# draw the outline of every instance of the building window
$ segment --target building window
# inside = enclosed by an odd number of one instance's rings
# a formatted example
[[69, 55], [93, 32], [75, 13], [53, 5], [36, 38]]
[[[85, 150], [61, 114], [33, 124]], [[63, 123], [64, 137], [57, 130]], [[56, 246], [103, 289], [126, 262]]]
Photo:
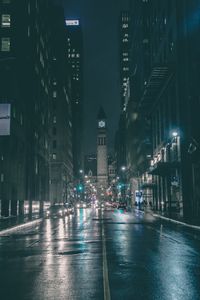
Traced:
[[48, 142], [46, 138], [45, 141], [45, 148], [48, 149]]
[[53, 149], [56, 149], [57, 145], [57, 144], [56, 140], [53, 140]]
[[1, 182], [4, 182], [4, 175], [5, 174], [1, 173]]
[[54, 116], [53, 119], [53, 123], [56, 124], [57, 120], [56, 121], [56, 116]]
[[16, 118], [16, 110], [14, 105], [13, 108], [13, 118]]
[[9, 0], [2, 0], [2, 3], [5, 4], [10, 4], [11, 1]]
[[53, 127], [52, 131], [54, 136], [55, 135], [57, 134], [57, 130], [56, 127]]
[[23, 116], [24, 115], [20, 114], [20, 124], [23, 125]]
[[36, 157], [35, 166], [35, 173], [37, 176], [38, 172], [38, 159]]
[[53, 153], [52, 156], [53, 160], [56, 160], [56, 153]]
[[57, 91], [53, 91], [53, 98], [56, 98], [57, 96]]
[[5, 37], [1, 39], [1, 51], [4, 52], [9, 52], [10, 50], [10, 38], [6, 37]]
[[4, 27], [10, 27], [11, 23], [11, 19], [10, 14], [2, 14], [1, 19], [1, 26]]

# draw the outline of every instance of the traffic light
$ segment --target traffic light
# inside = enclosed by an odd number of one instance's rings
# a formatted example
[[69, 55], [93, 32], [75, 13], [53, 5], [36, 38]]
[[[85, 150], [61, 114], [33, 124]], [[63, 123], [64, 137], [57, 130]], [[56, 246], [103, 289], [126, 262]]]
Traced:
[[82, 192], [83, 190], [83, 185], [82, 184], [78, 184], [77, 189], [77, 191]]
[[121, 189], [123, 185], [122, 183], [119, 183], [117, 186], [118, 189]]

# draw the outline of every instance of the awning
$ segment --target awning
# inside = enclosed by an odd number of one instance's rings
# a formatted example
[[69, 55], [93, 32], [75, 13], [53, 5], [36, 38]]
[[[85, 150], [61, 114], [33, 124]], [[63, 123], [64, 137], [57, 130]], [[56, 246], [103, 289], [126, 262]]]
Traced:
[[154, 183], [149, 183], [151, 182], [147, 183], [149, 182], [145, 182], [141, 184], [141, 188], [144, 189], [151, 189], [155, 188], [156, 184]]
[[179, 167], [179, 162], [160, 162], [162, 161], [158, 162], [152, 166], [150, 168], [148, 173], [154, 175], [166, 176], [171, 174], [171, 171]]

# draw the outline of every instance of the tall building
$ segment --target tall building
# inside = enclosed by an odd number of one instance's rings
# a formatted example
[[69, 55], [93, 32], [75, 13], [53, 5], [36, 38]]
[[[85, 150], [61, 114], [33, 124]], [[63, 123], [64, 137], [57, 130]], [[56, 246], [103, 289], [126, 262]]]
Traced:
[[126, 95], [128, 91], [129, 87], [130, 75], [130, 57], [129, 53], [130, 49], [130, 16], [128, 11], [123, 11], [120, 16], [119, 40], [119, 47], [120, 51], [119, 55], [120, 61], [120, 97], [121, 105], [120, 118], [118, 126], [118, 130], [116, 134], [116, 140], [115, 144], [117, 159], [117, 171], [119, 175], [122, 165], [126, 165], [126, 142], [125, 144], [126, 136], [126, 132], [125, 128], [126, 126], [125, 121], [125, 117], [127, 104], [127, 100]]
[[73, 156], [74, 174], [75, 178], [79, 179], [79, 172], [83, 167], [83, 155], [82, 151], [83, 129], [83, 78], [82, 74], [83, 70], [83, 50], [82, 31], [80, 23], [80, 20], [66, 19], [66, 28], [67, 50], [67, 59], [70, 67], [71, 77], [71, 87], [72, 109], [72, 121], [73, 143]]
[[200, 106], [198, 89], [199, 75], [199, 58], [198, 53], [200, 49], [199, 36], [199, 25], [200, 18], [197, 12], [199, 8], [199, 1], [166, 1], [162, 2], [158, 0], [148, 1], [134, 0], [131, 4], [131, 33], [132, 39], [130, 52], [132, 65], [130, 88], [130, 94], [127, 113], [127, 124], [129, 124], [129, 138], [132, 142], [127, 146], [131, 162], [131, 167], [139, 172], [134, 175], [138, 182], [138, 187], [145, 194], [148, 189], [154, 210], [169, 213], [174, 213], [190, 222], [198, 223], [200, 214], [200, 196], [199, 189], [200, 167], [200, 139], [198, 127], [198, 113]]
[[120, 80], [121, 100], [121, 108], [122, 112], [125, 111], [127, 103], [125, 102], [126, 91], [128, 88], [128, 84], [130, 77], [130, 66], [129, 68], [130, 61], [130, 57], [129, 53], [130, 49], [130, 17], [129, 12], [125, 11], [124, 10], [121, 14], [120, 19]]
[[51, 5], [49, 1], [31, 1], [24, 0], [20, 1], [1, 1], [1, 26], [0, 31], [1, 47], [0, 51], [1, 79], [2, 88], [0, 92], [0, 102], [10, 104], [10, 134], [6, 137], [1, 138], [1, 147], [3, 162], [1, 186], [2, 215], [6, 215], [23, 213], [25, 200], [29, 202], [29, 212], [32, 213], [32, 204], [37, 202], [42, 212], [44, 201], [48, 201], [49, 182], [48, 179], [49, 166], [48, 165], [49, 159], [48, 128], [49, 122], [50, 64], [48, 57], [50, 56], [50, 31], [48, 19], [45, 14], [50, 10]]
[[49, 199], [51, 203], [64, 203], [72, 200], [73, 180], [73, 166], [72, 143], [72, 121], [71, 100], [70, 77], [70, 71], [66, 59], [67, 46], [66, 43], [66, 34], [65, 30], [64, 13], [63, 8], [59, 7], [54, 7], [52, 14], [52, 18], [54, 22], [52, 25], [53, 32], [52, 49], [52, 72], [51, 91], [52, 89], [50, 108], [51, 106], [50, 127], [50, 175], [50, 184]]
[[[54, 90], [53, 85], [54, 79], [57, 75], [54, 66], [53, 58], [55, 54], [53, 43], [56, 35], [52, 25], [52, 12], [54, 8], [51, 0], [41, 1], [34, 0], [32, 1], [24, 0], [20, 1], [14, 0], [1, 0], [0, 5], [0, 79], [1, 83], [0, 96], [0, 189], [1, 216], [7, 216], [27, 213], [32, 214], [33, 209], [42, 212], [44, 203], [49, 201], [49, 177], [51, 154], [52, 147], [50, 138], [52, 121], [52, 106], [58, 103], [51, 104], [56, 91], [60, 97], [65, 91], [61, 92]], [[59, 88], [63, 89], [64, 85], [61, 80], [56, 78]], [[60, 147], [58, 143], [53, 141], [53, 145]], [[65, 115], [65, 122], [69, 115]], [[62, 96], [64, 100], [68, 97]], [[51, 35], [54, 31], [54, 37]]]
[[99, 198], [103, 200], [104, 199], [106, 195], [106, 191], [108, 187], [108, 165], [107, 144], [107, 129], [106, 116], [104, 111], [103, 108], [100, 108], [97, 118], [98, 123], [97, 142], [97, 192], [99, 196]]
[[[27, 129], [27, 105], [25, 99], [29, 99], [29, 95], [19, 89], [27, 85], [25, 80], [24, 82], [25, 66], [28, 58], [20, 46], [21, 42], [17, 33], [21, 30], [20, 21], [20, 16], [18, 13], [16, 1], [1, 1], [0, 4], [0, 80], [0, 164], [0, 214], [5, 217], [23, 212], [23, 208], [27, 193], [27, 185], [25, 173], [26, 171], [26, 158], [27, 148], [26, 143]], [[21, 7], [21, 17], [25, 18], [27, 14], [23, 8], [24, 2], [19, 5], [19, 11]], [[28, 34], [23, 29], [22, 33], [26, 46], [28, 43]], [[20, 67], [24, 74], [19, 78], [18, 73]], [[26, 25], [26, 30], [29, 28]]]

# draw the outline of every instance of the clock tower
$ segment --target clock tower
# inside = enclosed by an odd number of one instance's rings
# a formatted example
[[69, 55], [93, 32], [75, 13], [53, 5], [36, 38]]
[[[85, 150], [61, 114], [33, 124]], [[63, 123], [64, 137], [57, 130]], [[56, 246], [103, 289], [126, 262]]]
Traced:
[[106, 196], [106, 192], [108, 185], [108, 169], [107, 148], [107, 131], [106, 116], [104, 111], [101, 107], [98, 114], [97, 122], [98, 120], [97, 135], [97, 188], [98, 196], [100, 200], [104, 200]]

